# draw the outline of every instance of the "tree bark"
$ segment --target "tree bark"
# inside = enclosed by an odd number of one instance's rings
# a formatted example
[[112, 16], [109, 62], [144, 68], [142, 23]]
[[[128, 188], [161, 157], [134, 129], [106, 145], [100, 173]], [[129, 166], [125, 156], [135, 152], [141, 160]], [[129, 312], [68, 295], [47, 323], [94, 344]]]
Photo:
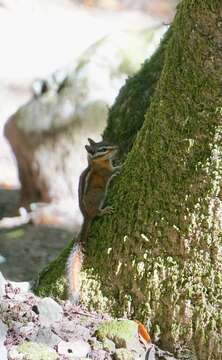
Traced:
[[[222, 197], [221, 193], [222, 165], [221, 125], [222, 111], [221, 106], [222, 70], [222, 3], [218, 0], [183, 0], [178, 8], [164, 52], [164, 65], [150, 105], [147, 110], [144, 122], [124, 163], [123, 170], [109, 191], [107, 203], [115, 208], [115, 214], [96, 220], [93, 224], [87, 245], [82, 284], [82, 297], [86, 305], [118, 315], [126, 313], [132, 317], [149, 322], [154, 339], [159, 338], [162, 346], [176, 353], [179, 358], [200, 359], [221, 359], [221, 330], [222, 318], [221, 314], [222, 282], [221, 270], [222, 266], [221, 240], [222, 220]], [[39, 294], [53, 293], [56, 285], [53, 275], [54, 270], [52, 266], [47, 275], [40, 278]], [[134, 116], [134, 106], [131, 109], [132, 98], [125, 99], [130, 101], [125, 109]], [[67, 248], [60, 258], [64, 262], [67, 255]], [[57, 281], [62, 279], [56, 272]], [[119, 120], [121, 129], [122, 116]]]

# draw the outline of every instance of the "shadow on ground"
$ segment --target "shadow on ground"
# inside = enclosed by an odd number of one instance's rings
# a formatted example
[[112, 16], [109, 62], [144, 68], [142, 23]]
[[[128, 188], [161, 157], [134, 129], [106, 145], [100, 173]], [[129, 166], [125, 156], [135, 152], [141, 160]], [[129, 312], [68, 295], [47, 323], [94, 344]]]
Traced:
[[[52, 260], [54, 259], [73, 237], [73, 232], [67, 230], [46, 226], [36, 226], [29, 224], [27, 225], [9, 229], [0, 229], [0, 253], [6, 261], [0, 264], [0, 270], [6, 278], [15, 281], [29, 281], [36, 277], [39, 271]], [[15, 216], [15, 210], [17, 207], [19, 199], [19, 190], [4, 190], [0, 189], [0, 218], [11, 216]]]

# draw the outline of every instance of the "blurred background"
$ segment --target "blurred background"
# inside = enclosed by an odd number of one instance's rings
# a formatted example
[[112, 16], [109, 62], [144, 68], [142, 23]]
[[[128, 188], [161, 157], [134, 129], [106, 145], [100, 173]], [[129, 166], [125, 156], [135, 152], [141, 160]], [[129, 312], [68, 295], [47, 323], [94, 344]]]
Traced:
[[0, 149], [0, 269], [6, 277], [15, 280], [29, 280], [46, 264], [56, 256], [78, 230], [81, 223], [81, 215], [78, 208], [77, 192], [79, 175], [87, 163], [84, 148], [88, 137], [99, 140], [106, 124], [108, 110], [127, 78], [137, 72], [144, 61], [151, 56], [171, 22], [175, 13], [177, 0], [0, 0], [0, 7]]

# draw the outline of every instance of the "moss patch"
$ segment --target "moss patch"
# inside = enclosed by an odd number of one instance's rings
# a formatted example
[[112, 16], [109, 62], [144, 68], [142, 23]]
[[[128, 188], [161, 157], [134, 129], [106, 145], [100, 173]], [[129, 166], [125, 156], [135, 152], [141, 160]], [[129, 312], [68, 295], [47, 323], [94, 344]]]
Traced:
[[137, 133], [143, 124], [145, 118], [145, 114], [149, 106], [164, 64], [166, 46], [171, 35], [171, 31], [169, 28], [162, 41], [160, 46], [151, 58], [151, 59], [145, 62], [139, 72], [135, 75], [129, 78], [126, 83], [122, 88], [114, 104], [110, 110], [108, 119], [108, 123], [103, 135], [104, 139], [119, 146], [120, 150], [119, 156], [124, 158], [132, 146]]
[[134, 321], [126, 320], [110, 320], [112, 321], [107, 321], [102, 324], [98, 329], [96, 333], [97, 338], [102, 341], [104, 341], [107, 339], [112, 340], [115, 344], [117, 348], [119, 348], [126, 347], [128, 343], [132, 342], [134, 338], [138, 335], [138, 326]]
[[66, 264], [69, 254], [72, 249], [73, 245], [73, 240], [62, 252], [59, 256], [40, 272], [39, 277], [36, 281], [34, 288], [35, 293], [39, 296], [46, 297], [51, 297], [56, 300], [61, 299], [67, 299], [68, 297], [67, 279], [66, 270]]

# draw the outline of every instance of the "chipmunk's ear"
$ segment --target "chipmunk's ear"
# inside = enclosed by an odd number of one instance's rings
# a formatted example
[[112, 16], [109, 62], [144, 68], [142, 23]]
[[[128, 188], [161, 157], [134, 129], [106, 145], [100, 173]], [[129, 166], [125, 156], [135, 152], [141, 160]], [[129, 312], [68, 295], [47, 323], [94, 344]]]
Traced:
[[97, 144], [90, 138], [88, 138], [88, 141], [91, 146]]
[[91, 153], [91, 149], [89, 145], [85, 145], [85, 148], [88, 153]]

